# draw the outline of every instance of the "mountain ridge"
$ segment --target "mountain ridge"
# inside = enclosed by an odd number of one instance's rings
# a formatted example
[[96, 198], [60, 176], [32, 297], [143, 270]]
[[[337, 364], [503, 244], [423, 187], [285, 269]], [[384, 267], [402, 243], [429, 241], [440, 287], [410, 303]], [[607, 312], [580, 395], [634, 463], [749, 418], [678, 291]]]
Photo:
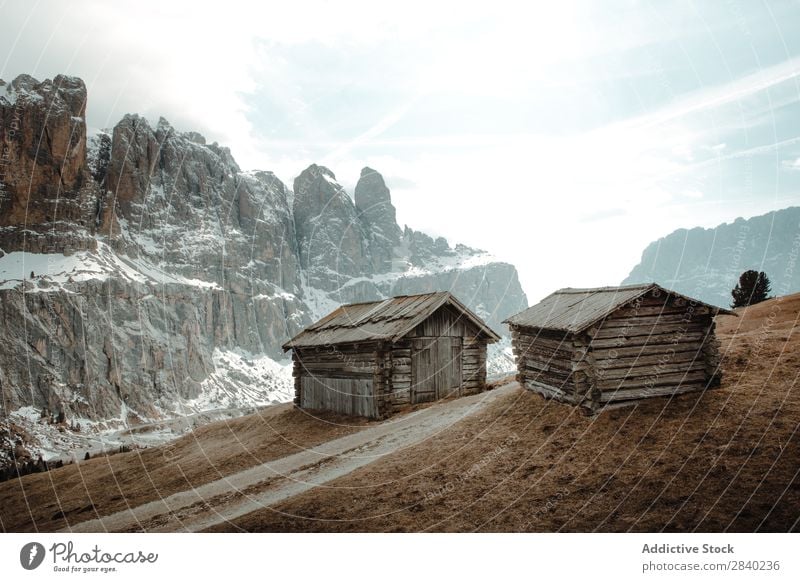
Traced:
[[728, 308], [731, 303], [731, 293], [741, 273], [750, 269], [766, 272], [772, 283], [772, 295], [781, 296], [800, 291], [800, 269], [796, 268], [800, 249], [800, 207], [793, 206], [746, 219], [740, 217], [729, 223], [724, 223], [712, 228], [681, 228], [652, 242], [644, 249], [641, 260], [621, 284], [655, 282], [706, 302]]

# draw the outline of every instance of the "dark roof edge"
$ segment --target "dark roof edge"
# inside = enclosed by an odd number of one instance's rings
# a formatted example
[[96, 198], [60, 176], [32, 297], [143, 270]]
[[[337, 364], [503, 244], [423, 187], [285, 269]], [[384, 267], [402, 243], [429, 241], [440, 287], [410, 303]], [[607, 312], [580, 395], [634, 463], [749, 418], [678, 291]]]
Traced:
[[658, 285], [655, 283], [640, 284], [635, 284], [619, 286], [608, 286], [589, 288], [575, 288], [569, 287], [558, 289], [550, 295], [557, 294], [578, 294], [596, 292], [601, 292], [620, 291], [638, 289], [649, 290], [654, 285]]
[[[650, 291], [656, 288], [669, 295], [677, 296], [687, 301], [707, 307], [714, 312], [713, 315], [723, 314], [736, 316], [737, 314], [731, 310], [706, 303], [697, 299], [692, 298], [673, 290], [668, 289], [654, 282], [647, 284], [640, 284], [612, 287], [614, 286], [591, 288], [566, 288], [560, 289], [543, 298], [542, 301], [554, 295], [563, 294], [573, 294], [599, 292], [607, 292], [625, 290], [641, 289], [641, 292], [612, 307], [585, 324], [581, 327], [567, 333], [581, 333], [592, 326], [598, 321], [606, 317], [621, 307], [625, 303], [635, 300]], [[555, 331], [567, 331], [559, 328], [540, 327], [536, 326], [529, 326], [539, 329], [547, 329]], [[519, 325], [514, 324], [510, 321], [514, 316], [512, 316], [501, 322], [508, 325]], [[523, 325], [520, 327], [529, 327]]]
[[[293, 348], [293, 343], [296, 339], [307, 331], [312, 330], [329, 319], [335, 316], [344, 308], [348, 307], [373, 304], [377, 305], [389, 299], [393, 299], [415, 297], [431, 296], [439, 294], [443, 295], [449, 292], [433, 292], [405, 295], [401, 295], [377, 300], [357, 302], [345, 304], [340, 304], [338, 307], [311, 324], [305, 327], [282, 345], [281, 348], [285, 352]], [[350, 343], [352, 342], [340, 342], [340, 344]], [[391, 339], [388, 335], [384, 339]], [[330, 344], [333, 345], [340, 345], [338, 344]]]
[[704, 306], [715, 312], [714, 315], [724, 314], [725, 315], [738, 315], [728, 309], [707, 303], [695, 298], [688, 296], [676, 291], [668, 289], [656, 283], [651, 283], [649, 287], [656, 287], [666, 293], [680, 297], [690, 302]]

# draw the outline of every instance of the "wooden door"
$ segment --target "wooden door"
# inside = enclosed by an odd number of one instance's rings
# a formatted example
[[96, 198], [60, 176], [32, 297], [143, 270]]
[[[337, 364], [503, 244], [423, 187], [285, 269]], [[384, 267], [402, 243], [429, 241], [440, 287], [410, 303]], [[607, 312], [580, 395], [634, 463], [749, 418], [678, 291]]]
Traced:
[[413, 340], [411, 364], [412, 380], [411, 399], [412, 403], [428, 402], [452, 395], [457, 395], [461, 393], [462, 368], [461, 359], [461, 337], [438, 337], [436, 338], [417, 338]]

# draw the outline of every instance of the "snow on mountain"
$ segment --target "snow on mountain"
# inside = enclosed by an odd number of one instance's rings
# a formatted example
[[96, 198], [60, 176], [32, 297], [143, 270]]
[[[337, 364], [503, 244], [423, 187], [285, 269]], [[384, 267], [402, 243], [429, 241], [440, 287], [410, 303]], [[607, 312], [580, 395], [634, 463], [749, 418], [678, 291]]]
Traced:
[[16, 102], [16, 92], [11, 86], [0, 80], [0, 101], [5, 101], [6, 104], [10, 105], [14, 105]]
[[155, 264], [143, 259], [118, 255], [105, 243], [98, 241], [96, 250], [86, 251], [79, 251], [71, 255], [39, 253], [32, 253], [21, 251], [12, 252], [0, 257], [0, 289], [12, 289], [23, 288], [25, 292], [55, 292], [59, 291], [72, 292], [64, 285], [68, 283], [78, 283], [91, 280], [103, 281], [113, 276], [132, 282], [162, 284], [169, 283], [206, 288], [221, 289], [216, 283], [184, 277], [167, 271]]
[[239, 349], [227, 350], [216, 349], [213, 354], [215, 369], [202, 383], [200, 395], [193, 399], [176, 403], [175, 412], [180, 415], [216, 409], [251, 407], [292, 401], [294, 397], [294, 387], [291, 362], [286, 361], [280, 363], [263, 354], [251, 354]]

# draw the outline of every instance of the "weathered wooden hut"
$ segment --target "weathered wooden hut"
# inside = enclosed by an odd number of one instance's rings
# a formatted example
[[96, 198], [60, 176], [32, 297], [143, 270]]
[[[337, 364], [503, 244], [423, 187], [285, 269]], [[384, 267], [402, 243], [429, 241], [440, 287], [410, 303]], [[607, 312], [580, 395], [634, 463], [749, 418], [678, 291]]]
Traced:
[[588, 412], [635, 403], [647, 398], [702, 390], [719, 384], [721, 375], [718, 366], [718, 343], [714, 334], [714, 315], [731, 312], [682, 295], [653, 284], [581, 289], [566, 288], [556, 291], [537, 304], [505, 320], [510, 328], [520, 384], [549, 398], [582, 407]]
[[487, 344], [497, 341], [500, 337], [449, 292], [395, 297], [380, 301], [342, 306], [306, 329], [283, 345], [284, 350], [293, 350], [295, 393], [295, 404], [303, 408], [325, 410], [372, 418], [385, 418], [404, 405], [432, 401], [452, 395], [464, 395], [479, 392], [485, 387]]

